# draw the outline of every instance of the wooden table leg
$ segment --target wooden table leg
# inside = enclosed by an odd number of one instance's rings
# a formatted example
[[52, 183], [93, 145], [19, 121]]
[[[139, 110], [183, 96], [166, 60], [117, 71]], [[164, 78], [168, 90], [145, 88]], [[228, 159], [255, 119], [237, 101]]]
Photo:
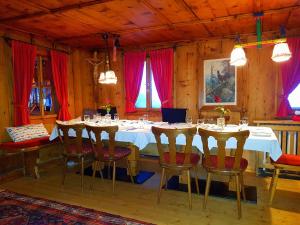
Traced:
[[[128, 157], [129, 165], [131, 169], [132, 175], [132, 176], [136, 176], [139, 172], [138, 164], [139, 156], [139, 150], [136, 146], [132, 145], [130, 145], [129, 148], [131, 149], [131, 153]], [[127, 170], [127, 172], [129, 176], [129, 172]]]
[[25, 175], [34, 176], [35, 178], [39, 178], [37, 177], [36, 176], [36, 161], [38, 157], [39, 153], [39, 151], [37, 150], [35, 151], [25, 151], [24, 154], [24, 159]]

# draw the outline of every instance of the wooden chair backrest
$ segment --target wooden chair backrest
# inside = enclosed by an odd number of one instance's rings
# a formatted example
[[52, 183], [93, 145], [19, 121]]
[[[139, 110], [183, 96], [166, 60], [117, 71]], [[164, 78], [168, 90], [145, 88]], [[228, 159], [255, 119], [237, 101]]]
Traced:
[[[200, 128], [198, 128], [198, 132], [201, 137], [202, 143], [203, 144], [204, 156], [208, 160], [210, 156], [210, 150], [208, 145], [208, 141], [209, 137], [212, 137], [216, 139], [217, 143], [217, 155], [218, 159], [217, 168], [221, 170], [225, 169], [226, 146], [226, 141], [230, 138], [235, 138], [237, 142], [237, 146], [236, 150], [234, 154], [235, 159], [234, 164], [232, 170], [236, 170], [240, 168], [240, 164], [244, 148], [244, 145], [250, 133], [249, 130], [247, 130], [236, 132], [220, 132], [207, 130]], [[210, 160], [206, 161], [208, 167], [210, 167], [209, 162], [210, 164]]]
[[[83, 149], [82, 146], [83, 142], [82, 133], [85, 126], [84, 124], [66, 124], [56, 123], [56, 124], [58, 131], [59, 138], [64, 148], [64, 152], [67, 153], [73, 152], [74, 146], [76, 149], [76, 153], [78, 154], [82, 153]], [[74, 130], [76, 135], [75, 137], [69, 136], [69, 132], [70, 130]], [[71, 149], [72, 147], [72, 151]]]
[[261, 126], [271, 127], [276, 136], [280, 144], [283, 153], [289, 154], [300, 155], [300, 126], [286, 125], [263, 125]]
[[186, 139], [186, 144], [184, 148], [183, 152], [185, 155], [185, 159], [183, 164], [191, 164], [190, 160], [190, 156], [192, 152], [192, 143], [194, 135], [198, 132], [196, 127], [177, 129], [166, 128], [154, 127], [153, 125], [152, 130], [156, 140], [160, 158], [160, 162], [164, 164], [166, 164], [165, 160], [164, 155], [165, 150], [164, 149], [161, 140], [161, 135], [164, 134], [167, 136], [168, 140], [168, 149], [170, 156], [169, 164], [176, 164], [176, 137], [180, 134], [181, 134], [185, 135]]
[[[102, 132], [104, 132], [108, 133], [109, 137], [108, 144], [109, 154], [110, 158], [113, 158], [115, 151], [115, 137], [116, 133], [118, 130], [118, 126], [94, 126], [86, 125], [86, 128], [94, 150], [94, 152], [97, 151], [99, 160], [103, 160], [104, 158], [104, 142], [101, 137]], [[92, 132], [95, 136], [95, 141], [92, 137]]]

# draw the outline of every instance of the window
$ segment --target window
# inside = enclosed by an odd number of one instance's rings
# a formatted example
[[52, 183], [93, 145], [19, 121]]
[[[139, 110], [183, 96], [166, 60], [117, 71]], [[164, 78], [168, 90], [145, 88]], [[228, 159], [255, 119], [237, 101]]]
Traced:
[[292, 109], [296, 110], [300, 110], [300, 97], [299, 99], [300, 93], [300, 84], [298, 84], [298, 86], [289, 94], [288, 99], [290, 105]]
[[141, 85], [139, 93], [137, 100], [135, 104], [136, 108], [145, 109], [149, 110], [152, 109], [157, 109], [161, 108], [161, 103], [158, 94], [153, 77], [152, 69], [151, 68], [150, 60], [149, 58], [145, 61], [144, 65], [142, 79]]
[[34, 77], [32, 83], [32, 89], [30, 95], [28, 106], [29, 107], [30, 115], [38, 115], [42, 116], [51, 114], [55, 114], [56, 109], [57, 107], [54, 89], [54, 86], [52, 78], [51, 63], [48, 57], [41, 56], [37, 56], [36, 60], [35, 65]]

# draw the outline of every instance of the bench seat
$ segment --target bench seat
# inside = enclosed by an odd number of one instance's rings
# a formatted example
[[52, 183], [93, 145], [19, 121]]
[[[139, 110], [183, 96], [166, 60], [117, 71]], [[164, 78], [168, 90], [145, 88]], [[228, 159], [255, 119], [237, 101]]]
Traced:
[[38, 147], [43, 145], [47, 145], [50, 144], [49, 138], [48, 136], [44, 136], [46, 137], [37, 138], [24, 141], [18, 142], [13, 142], [13, 141], [1, 143], [0, 145], [0, 149], [2, 149], [9, 153], [12, 151], [17, 150], [21, 150], [34, 147]]

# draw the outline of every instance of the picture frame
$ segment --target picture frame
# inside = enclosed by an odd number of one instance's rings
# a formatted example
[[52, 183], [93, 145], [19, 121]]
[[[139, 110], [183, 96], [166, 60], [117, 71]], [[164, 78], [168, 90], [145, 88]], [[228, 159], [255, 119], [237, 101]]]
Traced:
[[219, 59], [214, 59], [204, 60], [204, 71], [203, 75], [204, 83], [203, 94], [204, 98], [203, 101], [203, 105], [237, 105], [237, 70], [235, 66], [230, 66], [230, 58], [221, 58]]

